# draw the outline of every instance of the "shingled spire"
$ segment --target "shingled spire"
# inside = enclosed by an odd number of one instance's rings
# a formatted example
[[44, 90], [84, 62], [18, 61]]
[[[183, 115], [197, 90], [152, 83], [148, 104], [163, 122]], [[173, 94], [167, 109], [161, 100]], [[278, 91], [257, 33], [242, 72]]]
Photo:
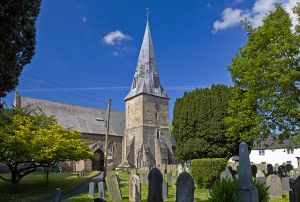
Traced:
[[152, 40], [150, 30], [148, 19], [147, 20], [146, 27], [142, 44], [135, 73], [134, 76], [130, 92], [126, 97], [125, 100], [127, 100], [140, 94], [148, 94], [156, 96], [165, 98], [169, 98], [166, 92], [163, 88], [160, 83], [157, 67]]

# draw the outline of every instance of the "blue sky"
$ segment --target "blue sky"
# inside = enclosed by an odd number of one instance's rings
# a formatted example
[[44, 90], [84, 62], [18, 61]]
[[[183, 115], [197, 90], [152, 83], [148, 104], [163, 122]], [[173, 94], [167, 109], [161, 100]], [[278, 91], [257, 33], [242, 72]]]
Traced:
[[[151, 0], [43, 0], [40, 14], [37, 21], [37, 40], [36, 53], [32, 60], [31, 64], [25, 66], [17, 88], [22, 96], [27, 96], [85, 106], [106, 108], [106, 98], [112, 98], [112, 110], [124, 111], [124, 99], [128, 92], [132, 81], [143, 36], [146, 22], [145, 7], [151, 8], [149, 19], [161, 83], [171, 97], [170, 104], [170, 119], [172, 119], [172, 113], [175, 100], [186, 92], [198, 87], [207, 87], [213, 84], [222, 84], [231, 85], [230, 73], [227, 71], [227, 67], [238, 50], [246, 41], [246, 36], [240, 25], [240, 20], [246, 17], [250, 19], [254, 26], [259, 26], [264, 15], [274, 7], [275, 0], [229, 0], [225, 1], [213, 0]], [[290, 14], [290, 8], [300, 0], [288, 0], [283, 3]], [[13, 93], [10, 93], [4, 100], [10, 106], [13, 101]]]

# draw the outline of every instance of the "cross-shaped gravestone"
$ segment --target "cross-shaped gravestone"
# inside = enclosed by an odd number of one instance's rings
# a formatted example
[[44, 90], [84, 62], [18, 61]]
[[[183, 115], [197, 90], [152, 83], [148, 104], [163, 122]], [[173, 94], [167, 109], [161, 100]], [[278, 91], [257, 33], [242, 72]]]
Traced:
[[163, 177], [159, 169], [155, 168], [154, 168], [149, 172], [148, 179], [149, 183], [148, 190], [148, 201], [151, 202], [162, 202], [163, 200], [162, 193], [162, 189]]
[[140, 180], [138, 176], [133, 174], [130, 179], [128, 183], [128, 187], [129, 191], [128, 190], [129, 197], [129, 201], [138, 202], [141, 200], [141, 185]]
[[194, 200], [194, 192], [195, 188], [194, 181], [191, 176], [186, 172], [182, 172], [177, 179], [176, 186], [176, 202], [193, 202]]

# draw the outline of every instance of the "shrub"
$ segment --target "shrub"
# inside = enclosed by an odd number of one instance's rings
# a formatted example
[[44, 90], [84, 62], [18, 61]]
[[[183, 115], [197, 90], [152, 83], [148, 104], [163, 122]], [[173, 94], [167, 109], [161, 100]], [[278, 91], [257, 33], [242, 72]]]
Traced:
[[[239, 202], [237, 195], [237, 190], [238, 184], [236, 180], [222, 180], [221, 182], [217, 182], [212, 188], [210, 191], [210, 197], [209, 201], [212, 202]], [[269, 188], [259, 182], [254, 180], [254, 186], [258, 189], [259, 201], [260, 202], [268, 202], [269, 198], [268, 189]]]
[[204, 158], [202, 159], [196, 159], [192, 160], [191, 165], [191, 174], [193, 178], [197, 183], [200, 187], [210, 188], [211, 186], [215, 184], [215, 182], [219, 180], [220, 176], [220, 173], [225, 169], [227, 164], [227, 160], [222, 158]]
[[235, 180], [222, 180], [220, 183], [220, 181], [215, 184], [210, 191], [210, 196], [209, 201], [212, 202], [238, 202], [237, 193], [236, 195], [237, 187], [237, 181]]
[[258, 190], [259, 198], [259, 202], [268, 202], [269, 200], [268, 187], [267, 187], [263, 184], [258, 181], [254, 180], [254, 185]]

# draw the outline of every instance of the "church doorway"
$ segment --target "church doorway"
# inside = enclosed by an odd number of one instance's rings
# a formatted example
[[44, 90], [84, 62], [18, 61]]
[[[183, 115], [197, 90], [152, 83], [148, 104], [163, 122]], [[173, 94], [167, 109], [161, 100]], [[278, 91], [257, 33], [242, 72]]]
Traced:
[[92, 170], [95, 171], [103, 171], [104, 169], [104, 154], [102, 150], [99, 149], [94, 152], [96, 156], [96, 159], [92, 160]]

